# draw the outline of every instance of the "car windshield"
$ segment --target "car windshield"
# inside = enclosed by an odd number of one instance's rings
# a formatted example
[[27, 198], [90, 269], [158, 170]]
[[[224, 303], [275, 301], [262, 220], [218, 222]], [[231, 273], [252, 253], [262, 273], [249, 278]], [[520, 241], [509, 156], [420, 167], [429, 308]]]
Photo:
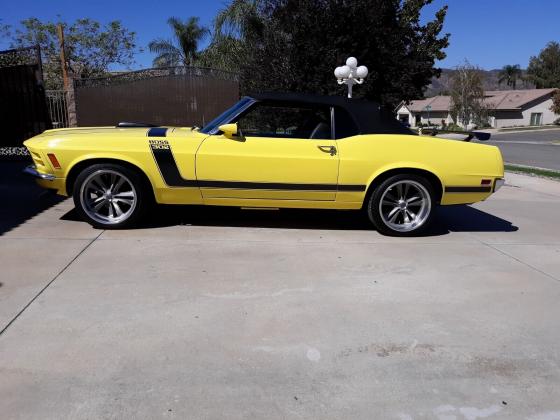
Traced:
[[221, 125], [230, 122], [232, 118], [233, 118], [247, 108], [247, 106], [254, 102], [254, 99], [248, 97], [244, 97], [238, 102], [203, 127], [200, 132], [207, 134], [213, 133]]

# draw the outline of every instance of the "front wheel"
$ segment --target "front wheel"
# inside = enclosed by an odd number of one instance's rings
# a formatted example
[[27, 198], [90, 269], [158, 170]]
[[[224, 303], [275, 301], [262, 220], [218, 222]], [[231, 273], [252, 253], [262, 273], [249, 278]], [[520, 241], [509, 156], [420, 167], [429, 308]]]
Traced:
[[371, 195], [367, 207], [368, 217], [380, 233], [393, 236], [413, 236], [422, 233], [430, 224], [434, 210], [434, 194], [432, 185], [423, 177], [410, 174], [399, 174], [391, 177], [381, 183]]
[[134, 171], [123, 166], [115, 164], [95, 164], [82, 171], [77, 178], [74, 186], [73, 197], [76, 208], [84, 220], [96, 228], [109, 229], [128, 227], [138, 222], [144, 212], [148, 199], [141, 177]]

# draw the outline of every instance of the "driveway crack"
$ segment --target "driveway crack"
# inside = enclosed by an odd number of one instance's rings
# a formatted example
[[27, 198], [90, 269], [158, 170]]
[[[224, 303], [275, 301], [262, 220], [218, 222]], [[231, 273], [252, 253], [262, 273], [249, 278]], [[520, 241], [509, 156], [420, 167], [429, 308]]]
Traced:
[[542, 270], [538, 269], [538, 268], [515, 257], [504, 251], [485, 242], [481, 241], [477, 239], [479, 242], [488, 247], [496, 251], [505, 256], [510, 258], [527, 267], [553, 280], [560, 283], [560, 279], [556, 278], [556, 277]]
[[0, 332], [0, 336], [16, 321], [35, 300], [56, 280], [87, 250], [105, 231], [103, 230], [94, 238], [87, 244], [61, 269], [40, 291], [18, 312], [4, 327]]

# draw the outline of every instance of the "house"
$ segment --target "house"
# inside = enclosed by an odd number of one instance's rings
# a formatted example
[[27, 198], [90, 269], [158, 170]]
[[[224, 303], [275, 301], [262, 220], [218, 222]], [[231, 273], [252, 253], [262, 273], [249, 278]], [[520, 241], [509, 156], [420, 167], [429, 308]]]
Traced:
[[[551, 112], [552, 97], [556, 89], [531, 89], [527, 90], [491, 91], [485, 91], [485, 102], [489, 107], [489, 125], [494, 128], [521, 126], [535, 126], [554, 123], [560, 116]], [[419, 100], [414, 100], [407, 104], [403, 100], [397, 109], [397, 119], [414, 127], [419, 125], [419, 123], [426, 124], [442, 125], [442, 120], [447, 124], [455, 123], [450, 112], [451, 106], [451, 96], [436, 96], [435, 97]]]

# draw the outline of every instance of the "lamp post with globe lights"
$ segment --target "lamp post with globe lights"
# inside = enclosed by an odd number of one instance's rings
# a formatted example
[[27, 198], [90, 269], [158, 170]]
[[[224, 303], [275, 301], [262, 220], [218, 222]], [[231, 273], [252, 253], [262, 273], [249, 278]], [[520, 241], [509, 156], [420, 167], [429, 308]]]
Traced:
[[362, 84], [365, 78], [368, 74], [368, 70], [366, 66], [358, 66], [356, 57], [349, 57], [346, 61], [345, 65], [337, 67], [334, 72], [336, 78], [339, 85], [346, 84], [348, 87], [348, 98], [352, 98], [352, 89], [354, 84]]

